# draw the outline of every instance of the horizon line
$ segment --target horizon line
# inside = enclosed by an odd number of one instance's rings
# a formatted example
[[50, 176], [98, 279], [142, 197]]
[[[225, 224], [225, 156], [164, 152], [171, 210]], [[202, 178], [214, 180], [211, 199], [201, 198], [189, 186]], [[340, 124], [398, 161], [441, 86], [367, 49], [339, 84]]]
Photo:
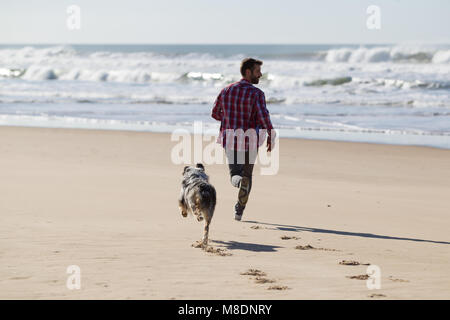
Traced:
[[41, 43], [31, 42], [19, 42], [17, 43], [0, 43], [0, 45], [403, 45], [450, 45], [450, 42], [445, 43], [443, 42], [427, 42], [429, 43], [421, 42], [374, 42], [370, 43], [356, 42], [332, 42], [328, 43], [324, 42], [316, 43], [195, 43], [197, 42], [189, 43], [125, 43], [97, 43], [93, 42], [83, 43], [74, 43], [52, 42]]

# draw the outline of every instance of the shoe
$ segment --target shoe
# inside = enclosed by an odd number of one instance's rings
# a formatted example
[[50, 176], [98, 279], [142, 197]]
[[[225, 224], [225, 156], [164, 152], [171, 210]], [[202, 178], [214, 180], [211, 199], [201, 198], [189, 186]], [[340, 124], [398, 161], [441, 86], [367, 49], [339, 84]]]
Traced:
[[244, 207], [241, 207], [239, 203], [238, 202], [235, 206], [235, 220], [237, 221], [241, 221], [243, 214]]
[[234, 187], [239, 188], [240, 186], [240, 185], [242, 178], [240, 175], [235, 175], [231, 177], [231, 183]]

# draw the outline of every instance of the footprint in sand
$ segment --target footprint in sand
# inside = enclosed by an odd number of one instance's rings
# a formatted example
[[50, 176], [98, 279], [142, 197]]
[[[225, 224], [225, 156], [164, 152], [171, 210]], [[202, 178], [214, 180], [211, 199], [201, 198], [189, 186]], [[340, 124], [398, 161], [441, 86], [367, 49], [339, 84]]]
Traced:
[[[256, 276], [255, 281], [255, 283], [260, 284], [270, 283], [274, 283], [277, 281], [273, 279], [264, 278], [267, 274], [264, 272], [260, 270], [256, 269], [249, 269], [245, 272], [239, 273], [242, 275]], [[266, 289], [271, 290], [283, 290], [290, 289], [286, 286], [279, 286], [275, 285], [268, 288]]]
[[295, 249], [302, 250], [311, 250], [316, 249], [310, 245], [302, 246], [303, 245], [299, 245], [295, 247]]
[[361, 275], [353, 276], [347, 276], [347, 278], [352, 279], [362, 280], [366, 280], [369, 279], [369, 275], [365, 274]]
[[199, 241], [194, 242], [191, 246], [195, 248], [204, 248], [203, 242], [201, 240], [197, 240]]
[[290, 289], [290, 288], [286, 286], [282, 286], [276, 285], [275, 286], [271, 286], [266, 289], [269, 290], [285, 290]]
[[249, 228], [257, 230], [262, 229], [264, 228], [258, 225], [254, 225], [256, 226], [252, 226]]
[[207, 252], [212, 253], [216, 255], [223, 256], [229, 256], [233, 255], [230, 253], [225, 249], [215, 248], [210, 246], [204, 249]]
[[302, 250], [313, 250], [330, 251], [340, 251], [340, 250], [324, 248], [317, 248], [312, 246], [308, 244], [309, 245], [304, 246], [300, 245], [296, 246], [295, 249]]
[[293, 236], [287, 236], [285, 235], [280, 237], [282, 238], [280, 239], [285, 240], [297, 240], [301, 239], [301, 238]]
[[204, 250], [205, 252], [212, 253], [219, 256], [230, 256], [233, 255], [226, 250], [227, 249], [215, 248], [211, 246], [207, 246], [205, 247], [202, 242], [203, 241], [198, 241], [191, 245], [195, 248], [200, 248]]
[[255, 282], [256, 283], [261, 284], [268, 283], [272, 283], [276, 282], [276, 280], [260, 277], [256, 277]]
[[368, 297], [373, 298], [379, 298], [386, 297], [386, 295], [382, 294], [372, 294], [368, 295]]
[[410, 281], [408, 280], [400, 279], [396, 278], [393, 278], [391, 275], [388, 279], [394, 282], [398, 282], [405, 283]]
[[262, 277], [266, 276], [266, 273], [260, 270], [256, 269], [249, 269], [245, 272], [240, 273], [241, 275], [245, 275], [256, 276]]
[[357, 261], [347, 260], [343, 260], [338, 264], [345, 265], [350, 265], [354, 266], [359, 265], [370, 265], [370, 263], [361, 263]]

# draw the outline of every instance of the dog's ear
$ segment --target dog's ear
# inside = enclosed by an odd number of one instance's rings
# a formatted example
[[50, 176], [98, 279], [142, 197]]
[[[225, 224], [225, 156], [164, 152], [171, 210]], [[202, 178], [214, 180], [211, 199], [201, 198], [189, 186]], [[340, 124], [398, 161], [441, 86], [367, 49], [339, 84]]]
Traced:
[[190, 166], [185, 166], [183, 170], [183, 175], [184, 175], [189, 167]]
[[204, 171], [205, 168], [204, 168], [203, 164], [199, 163], [198, 164], [197, 162], [196, 167], [202, 169]]

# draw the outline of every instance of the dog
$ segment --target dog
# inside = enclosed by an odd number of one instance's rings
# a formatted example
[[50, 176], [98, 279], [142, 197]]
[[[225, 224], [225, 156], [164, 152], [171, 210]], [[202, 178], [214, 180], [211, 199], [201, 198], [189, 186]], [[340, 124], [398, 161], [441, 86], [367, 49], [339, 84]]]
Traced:
[[209, 182], [209, 177], [205, 172], [205, 168], [201, 163], [197, 163], [195, 167], [189, 166], [184, 167], [183, 172], [183, 177], [180, 197], [179, 198], [179, 208], [183, 217], [187, 217], [188, 213], [194, 214], [199, 222], [205, 220], [204, 233], [202, 240], [196, 243], [195, 247], [207, 248], [209, 228], [214, 212], [216, 204], [216, 190]]

